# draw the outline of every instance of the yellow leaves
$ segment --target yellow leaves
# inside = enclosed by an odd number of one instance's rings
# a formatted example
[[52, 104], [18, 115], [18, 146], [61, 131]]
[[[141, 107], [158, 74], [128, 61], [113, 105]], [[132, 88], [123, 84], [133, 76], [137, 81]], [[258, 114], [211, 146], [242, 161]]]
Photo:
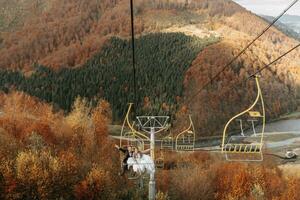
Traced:
[[14, 174], [13, 165], [14, 164], [12, 160], [6, 160], [2, 159], [0, 163], [0, 169], [1, 173], [5, 179], [12, 177], [13, 177]]
[[94, 146], [94, 142], [95, 138], [94, 139], [95, 126], [92, 119], [91, 114], [91, 107], [88, 103], [86, 99], [83, 99], [79, 97], [75, 100], [73, 107], [73, 109], [69, 115], [65, 118], [67, 123], [71, 129], [73, 133], [72, 136], [72, 143], [75, 151], [82, 155], [83, 151], [90, 151], [89, 147], [90, 148]]
[[60, 164], [57, 158], [53, 158], [55, 159], [51, 160], [50, 164], [49, 162], [49, 167], [50, 171], [53, 171], [55, 173], [59, 172], [61, 168]]
[[96, 135], [98, 143], [101, 142], [98, 140], [102, 140], [103, 141], [106, 136], [107, 138], [108, 128], [107, 126], [110, 121], [112, 117], [111, 111], [109, 103], [103, 100], [100, 100], [95, 108], [93, 109], [91, 118], [92, 118], [94, 125]]
[[17, 147], [18, 147], [16, 139], [11, 135], [4, 130], [5, 129], [0, 129], [0, 160], [2, 160], [6, 157], [7, 158], [11, 158], [15, 156], [17, 152]]
[[[3, 102], [6, 111], [5, 115], [0, 115], [0, 125], [4, 128], [0, 130], [0, 170], [7, 185], [4, 189], [11, 192], [5, 196], [9, 199], [74, 199], [75, 194], [74, 187], [80, 182], [82, 190], [87, 191], [85, 199], [90, 199], [89, 193], [93, 194], [96, 199], [114, 199], [119, 190], [116, 189], [119, 185], [115, 177], [119, 168], [117, 160], [117, 152], [110, 152], [112, 145], [108, 139], [107, 125], [111, 119], [111, 110], [108, 102], [101, 100], [93, 110], [87, 100], [78, 98], [75, 102], [72, 112], [66, 116], [61, 113], [53, 113], [50, 106], [44, 103], [40, 103], [34, 99], [21, 93], [12, 93], [7, 95], [0, 95], [0, 102]], [[92, 166], [101, 163], [101, 168]]]
[[12, 92], [8, 94], [0, 94], [0, 102], [2, 102], [2, 106], [0, 109], [2, 113], [0, 116], [0, 126], [7, 132], [12, 136], [20, 140], [24, 139], [34, 131], [42, 135], [46, 140], [50, 140], [46, 142], [53, 142], [53, 134], [55, 134], [51, 131], [50, 124], [52, 126], [58, 115], [52, 112], [52, 107], [45, 103], [39, 101], [35, 98], [25, 94], [21, 92]]
[[98, 189], [98, 190], [103, 192], [105, 188], [103, 187], [106, 180], [109, 180], [109, 176], [108, 173], [101, 169], [93, 168], [89, 173], [86, 179], [88, 184]]
[[47, 178], [49, 174], [48, 174], [47, 170], [49, 166], [49, 163], [52, 162], [53, 157], [51, 156], [49, 152], [43, 152], [40, 154], [34, 153], [30, 151], [28, 152], [22, 152], [17, 156], [16, 163], [16, 175], [19, 180], [30, 183], [36, 182], [42, 179], [43, 178]]
[[299, 199], [300, 193], [300, 179], [298, 178], [299, 179], [291, 177], [289, 179], [288, 177], [287, 183], [287, 187], [281, 199], [284, 200], [295, 200]]
[[169, 200], [170, 199], [168, 195], [168, 193], [164, 193], [160, 191], [158, 191], [155, 198], [157, 200]]
[[[159, 179], [157, 182], [158, 189], [165, 192], [172, 191], [171, 198], [175, 197], [179, 199], [209, 199], [232, 200], [245, 200], [247, 199], [252, 200], [277, 199], [283, 200], [291, 199], [296, 200], [299, 195], [300, 188], [299, 179], [289, 180], [285, 180], [278, 169], [272, 166], [267, 167], [255, 164], [233, 163], [215, 162], [215, 160], [209, 160], [205, 163], [190, 159], [190, 168], [183, 169], [177, 169], [164, 172], [158, 172]], [[176, 159], [179, 163], [179, 158], [177, 155]]]
[[[23, 195], [29, 195], [32, 199], [36, 198], [41, 199], [47, 199], [54, 198], [58, 196], [72, 196], [71, 190], [75, 184], [79, 179], [79, 164], [78, 159], [69, 152], [63, 153], [58, 157], [54, 156], [48, 151], [42, 151], [38, 153], [30, 151], [20, 152], [17, 157], [15, 165], [16, 173], [17, 184], [21, 187], [21, 191]], [[63, 187], [64, 191], [57, 193], [57, 192], [62, 190]]]
[[91, 109], [86, 100], [79, 97], [75, 100], [71, 113], [67, 116], [66, 120], [67, 122], [74, 130], [79, 129], [80, 129], [81, 126], [83, 129], [87, 129], [90, 124], [90, 120], [91, 121], [89, 116]]
[[32, 152], [21, 152], [18, 156], [16, 160], [16, 176], [18, 184], [22, 185], [22, 192], [27, 196], [29, 191], [34, 190], [35, 192], [31, 194], [33, 199], [39, 197], [42, 199], [47, 199], [48, 193], [49, 192], [48, 187], [50, 180], [50, 175], [48, 169], [48, 165], [47, 161], [52, 158], [48, 152], [44, 152], [40, 155]]
[[251, 196], [253, 199], [254, 200], [263, 200], [265, 199], [264, 196], [265, 195], [263, 190], [262, 186], [258, 184], [254, 184], [254, 185], [251, 192]]
[[111, 178], [109, 172], [102, 169], [98, 167], [93, 167], [84, 180], [77, 185], [75, 189], [75, 191], [77, 199], [114, 199], [116, 195], [113, 191], [113, 187], [112, 176]]
[[58, 157], [60, 166], [61, 166], [61, 170], [62, 170], [67, 174], [74, 174], [78, 173], [77, 169], [80, 164], [79, 161], [74, 154], [68, 151], [64, 151], [63, 153], [62, 151]]
[[107, 101], [103, 100], [100, 100], [95, 108], [93, 109], [92, 114], [93, 117], [97, 116], [101, 116], [107, 120], [111, 120], [112, 115], [110, 105]]
[[255, 184], [254, 173], [253, 174], [252, 169], [249, 165], [238, 163], [234, 164], [224, 164], [223, 166], [219, 166], [217, 170], [216, 179], [215, 179], [217, 187], [217, 192], [218, 190], [216, 197], [218, 199], [240, 199], [243, 197], [249, 197], [253, 188]]

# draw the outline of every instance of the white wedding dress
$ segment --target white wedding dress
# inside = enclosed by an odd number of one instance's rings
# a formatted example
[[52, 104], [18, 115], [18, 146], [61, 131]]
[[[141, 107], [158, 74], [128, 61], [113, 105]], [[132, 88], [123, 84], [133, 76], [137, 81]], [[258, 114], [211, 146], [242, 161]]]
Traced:
[[135, 156], [128, 158], [127, 162], [128, 166], [128, 170], [131, 166], [132, 167], [134, 172], [136, 172], [140, 174], [145, 172], [145, 171], [149, 174], [154, 173], [155, 171], [154, 161], [153, 161], [149, 155], [144, 154], [140, 154], [137, 156]]

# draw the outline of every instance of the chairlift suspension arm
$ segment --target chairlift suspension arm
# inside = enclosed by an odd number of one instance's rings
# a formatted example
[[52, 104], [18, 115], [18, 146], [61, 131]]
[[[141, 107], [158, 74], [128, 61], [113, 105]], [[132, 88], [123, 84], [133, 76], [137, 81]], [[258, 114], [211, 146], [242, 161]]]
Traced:
[[131, 130], [134, 135], [138, 135], [138, 136], [143, 138], [147, 140], [150, 140], [150, 138], [145, 135], [141, 133], [136, 130], [135, 129], [132, 125], [129, 120], [129, 115], [133, 104], [131, 103], [129, 103], [129, 107], [125, 117], [125, 119], [123, 124], [127, 123], [128, 126]]

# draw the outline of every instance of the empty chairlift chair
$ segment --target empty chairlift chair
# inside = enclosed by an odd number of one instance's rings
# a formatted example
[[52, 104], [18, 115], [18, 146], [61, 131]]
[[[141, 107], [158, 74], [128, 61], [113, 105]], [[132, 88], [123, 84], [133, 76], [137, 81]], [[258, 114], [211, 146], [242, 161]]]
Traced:
[[189, 115], [189, 119], [190, 123], [188, 128], [183, 131], [176, 136], [175, 145], [176, 152], [177, 151], [194, 151], [195, 147], [195, 132], [194, 125], [192, 120], [191, 115]]
[[162, 151], [159, 157], [155, 159], [155, 167], [158, 169], [163, 169], [164, 168], [164, 164], [165, 160], [164, 162], [164, 156]]
[[161, 141], [161, 150], [170, 150], [172, 151], [174, 147], [174, 139], [172, 135], [173, 134], [171, 134], [167, 135], [168, 136], [162, 138]]
[[155, 161], [155, 165], [157, 169], [163, 169], [165, 164], [165, 162], [164, 155], [165, 151], [173, 151], [174, 147], [174, 139], [171, 132], [167, 136], [163, 137], [162, 138], [160, 141], [160, 155]]
[[[263, 154], [262, 150], [263, 146], [263, 141], [265, 125], [265, 111], [263, 98], [257, 75], [255, 79], [257, 90], [257, 95], [255, 100], [253, 104], [247, 109], [231, 118], [225, 126], [223, 133], [222, 144], [222, 153], [224, 153], [227, 161], [263, 161]], [[236, 121], [240, 122], [240, 134], [236, 135], [229, 136], [228, 131], [228, 127]], [[255, 123], [262, 125], [258, 134], [255, 127]], [[247, 122], [251, 124], [245, 128], [249, 129], [245, 131], [244, 130], [243, 122]], [[260, 107], [261, 111], [258, 111], [258, 107]]]

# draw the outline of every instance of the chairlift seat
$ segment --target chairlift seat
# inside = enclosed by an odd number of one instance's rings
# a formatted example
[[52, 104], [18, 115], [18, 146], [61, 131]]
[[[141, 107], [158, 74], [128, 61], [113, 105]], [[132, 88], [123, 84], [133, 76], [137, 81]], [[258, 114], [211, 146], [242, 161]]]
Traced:
[[238, 135], [240, 136], [231, 136], [228, 141], [224, 146], [223, 150], [224, 154], [225, 152], [226, 160], [231, 161], [261, 161], [263, 158], [262, 150], [263, 144], [261, 140], [261, 136], [253, 136], [255, 135], [248, 136], [244, 136]]
[[239, 144], [226, 144], [224, 148], [224, 151], [232, 153], [260, 153], [261, 151], [262, 145], [258, 143], [254, 143], [248, 144], [241, 143]]
[[249, 111], [249, 113], [250, 117], [254, 118], [263, 117], [259, 111]]
[[194, 151], [194, 144], [190, 145], [177, 145], [177, 151]]
[[173, 137], [169, 135], [169, 136], [164, 137], [161, 141], [161, 149], [169, 149], [173, 150]]

